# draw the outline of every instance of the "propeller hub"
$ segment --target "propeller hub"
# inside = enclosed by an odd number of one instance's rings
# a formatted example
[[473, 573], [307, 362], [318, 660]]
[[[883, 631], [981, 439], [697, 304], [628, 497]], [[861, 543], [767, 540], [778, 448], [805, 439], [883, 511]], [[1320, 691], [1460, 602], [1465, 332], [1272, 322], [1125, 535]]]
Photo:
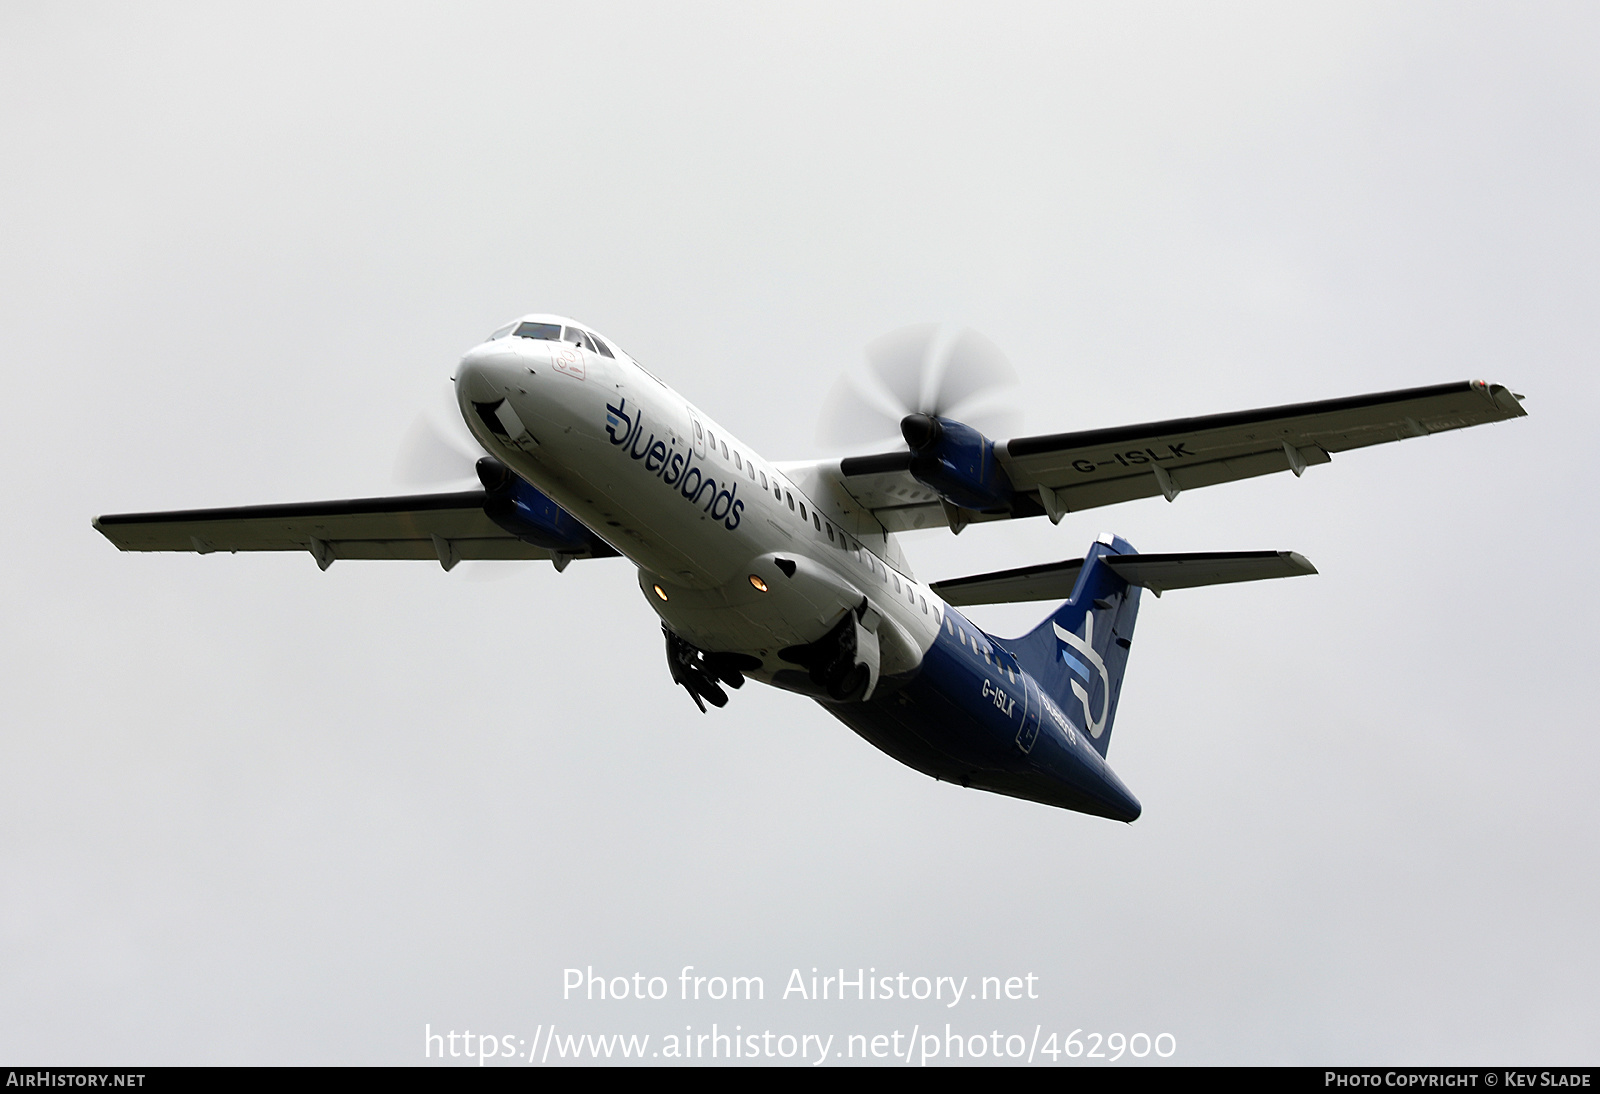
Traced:
[[944, 431], [938, 419], [928, 414], [914, 413], [903, 418], [900, 423], [900, 429], [903, 437], [910, 448], [914, 451], [920, 451], [937, 442]]
[[513, 474], [509, 467], [492, 457], [486, 456], [479, 459], [474, 466], [479, 479], [486, 491], [493, 493], [503, 490], [512, 482]]

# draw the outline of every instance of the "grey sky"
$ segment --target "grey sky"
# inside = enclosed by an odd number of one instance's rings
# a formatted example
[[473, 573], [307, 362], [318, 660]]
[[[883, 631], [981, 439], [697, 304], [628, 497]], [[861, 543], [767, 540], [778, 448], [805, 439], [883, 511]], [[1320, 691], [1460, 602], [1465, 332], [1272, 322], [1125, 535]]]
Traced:
[[[1600, 1038], [1593, 569], [1600, 89], [1592, 5], [716, 5], [113, 7], [8, 4], [0, 12], [0, 446], [7, 468], [0, 539], [0, 1060], [33, 1063], [421, 1063], [423, 1026], [529, 1037], [536, 1026], [660, 1035], [690, 1026], [870, 1034], [948, 1021], [967, 1032], [1170, 1031], [1180, 1062], [1594, 1063]], [[308, 556], [121, 556], [88, 527], [96, 513], [390, 493], [395, 449], [420, 409], [444, 417], [455, 357], [507, 317], [540, 309], [589, 321], [770, 459], [811, 456], [822, 395], [876, 334], [925, 319], [977, 327], [1006, 350], [1021, 376], [1025, 431], [1083, 428], [1481, 377], [1526, 393], [1529, 419], [1347, 454], [1327, 467], [1069, 517], [906, 537], [912, 565], [927, 579], [1073, 556], [1105, 529], [1145, 550], [1298, 549], [1321, 576], [1147, 601], [1108, 759], [1146, 808], [1131, 827], [934, 783], [880, 755], [807, 700], [755, 687], [706, 717], [668, 680], [658, 627], [623, 561], [509, 568], [342, 562], [322, 575]], [[792, 967], [967, 976], [1037, 974], [1041, 999], [957, 1007], [805, 1004], [776, 998]], [[753, 1006], [562, 1002], [562, 968], [765, 976], [769, 1000]], [[1042, 604], [973, 613], [996, 633], [1015, 634], [1046, 614]]]

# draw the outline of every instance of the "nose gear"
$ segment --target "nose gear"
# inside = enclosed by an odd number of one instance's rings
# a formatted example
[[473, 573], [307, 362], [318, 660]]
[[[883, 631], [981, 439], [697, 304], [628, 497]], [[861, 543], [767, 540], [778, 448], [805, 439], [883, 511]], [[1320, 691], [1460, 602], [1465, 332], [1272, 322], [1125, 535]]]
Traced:
[[719, 708], [726, 705], [728, 698], [718, 681], [734, 689], [741, 688], [746, 679], [742, 673], [761, 666], [759, 661], [746, 655], [701, 650], [673, 632], [663, 624], [669, 668], [674, 682], [685, 688], [704, 714], [706, 701]]

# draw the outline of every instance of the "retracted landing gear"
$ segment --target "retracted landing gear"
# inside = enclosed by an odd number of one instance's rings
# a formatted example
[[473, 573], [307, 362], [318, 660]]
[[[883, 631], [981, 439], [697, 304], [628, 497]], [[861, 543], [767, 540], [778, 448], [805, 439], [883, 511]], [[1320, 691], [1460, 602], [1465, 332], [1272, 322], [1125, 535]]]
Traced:
[[673, 681], [686, 689], [704, 714], [706, 701], [719, 708], [726, 705], [729, 698], [718, 682], [736, 689], [742, 687], [745, 678], [743, 672], [759, 667], [760, 662], [754, 658], [739, 654], [702, 651], [674, 633], [663, 624], [669, 667]]

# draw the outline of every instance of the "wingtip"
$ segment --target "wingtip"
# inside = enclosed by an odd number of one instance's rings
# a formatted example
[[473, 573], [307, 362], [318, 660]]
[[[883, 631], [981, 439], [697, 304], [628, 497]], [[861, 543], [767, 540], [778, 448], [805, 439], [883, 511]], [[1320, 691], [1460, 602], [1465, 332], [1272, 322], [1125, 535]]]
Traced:
[[1284, 557], [1299, 568], [1303, 575], [1315, 575], [1320, 573], [1315, 567], [1305, 556], [1293, 551], [1283, 552]]
[[1507, 386], [1482, 380], [1473, 380], [1472, 385], [1485, 393], [1494, 405], [1508, 418], [1526, 416], [1528, 411], [1522, 406], [1525, 396], [1510, 390]]

